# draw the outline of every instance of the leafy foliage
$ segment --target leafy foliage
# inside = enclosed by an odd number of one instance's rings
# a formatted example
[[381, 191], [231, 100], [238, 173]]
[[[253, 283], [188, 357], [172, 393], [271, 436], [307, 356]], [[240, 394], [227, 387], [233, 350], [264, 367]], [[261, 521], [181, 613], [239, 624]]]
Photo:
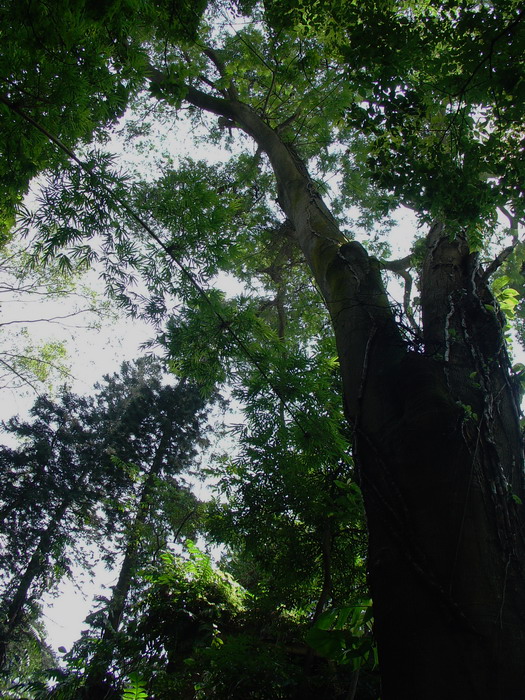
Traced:
[[[3, 320], [0, 326], [3, 347], [0, 356], [0, 380], [2, 388], [23, 391], [29, 388], [37, 393], [42, 390], [52, 391], [54, 385], [70, 378], [66, 339], [69, 326], [95, 331], [99, 329], [104, 321], [115, 316], [114, 307], [108, 299], [104, 299], [86, 284], [86, 278], [63, 271], [60, 260], [51, 261], [46, 267], [36, 267], [32, 264], [33, 256], [28, 251], [29, 245], [16, 245], [12, 243], [3, 247], [0, 256], [0, 302], [3, 307]], [[51, 326], [56, 330], [53, 336], [44, 334], [40, 340], [31, 329]], [[59, 312], [55, 311], [58, 302], [61, 308]]]
[[[82, 543], [99, 544], [110, 563], [120, 551], [125, 550], [124, 562], [130, 570], [118, 591], [123, 601], [112, 601], [113, 613], [121, 606], [122, 615], [132, 576], [136, 576], [141, 559], [186, 527], [186, 532], [195, 531], [190, 516], [196, 514], [197, 504], [185, 485], [174, 476], [195, 459], [198, 444], [206, 444], [200, 433], [206, 410], [198, 391], [190, 385], [163, 386], [159, 363], [150, 358], [144, 358], [133, 365], [125, 362], [120, 375], [106, 377], [95, 398], [78, 397], [64, 390], [58, 404], [45, 397], [39, 397], [32, 410], [33, 422], [23, 422], [14, 418], [4, 427], [24, 441], [19, 448], [2, 447], [0, 459], [4, 466], [0, 494], [4, 548], [1, 561], [4, 628], [2, 637], [3, 665], [15, 635], [24, 634], [26, 616], [32, 604], [66, 575], [71, 575], [76, 567], [88, 565], [92, 553], [83, 550]], [[102, 629], [107, 610], [102, 616]]]
[[129, 677], [129, 685], [124, 691], [122, 696], [122, 700], [146, 700], [148, 696], [147, 692], [145, 689], [145, 685], [138, 674], [131, 673]]
[[524, 82], [522, 54], [524, 38], [519, 2], [462, 3], [446, 2], [437, 6], [425, 2], [361, 4], [330, 2], [268, 0], [265, 5], [271, 25], [292, 29], [302, 37], [318, 37], [322, 44], [337, 52], [346, 65], [346, 79], [356, 87], [357, 99], [344, 105], [347, 123], [367, 137], [368, 158], [358, 160], [359, 167], [368, 166], [369, 174], [378, 184], [418, 211], [426, 220], [441, 216], [461, 227], [474, 227], [480, 219], [490, 226], [494, 223], [496, 207], [511, 202], [519, 217], [523, 217], [519, 150], [521, 116], [519, 108]]
[[[0, 177], [2, 237], [6, 235], [13, 222], [13, 210], [27, 190], [30, 180], [44, 170], [64, 163], [64, 155], [49, 141], [48, 133], [71, 146], [97, 138], [104, 138], [104, 130], [122, 116], [129, 101], [144, 78], [147, 61], [143, 43], [151, 40], [152, 33], [160, 41], [180, 39], [185, 40], [193, 36], [205, 3], [159, 1], [151, 4], [130, 0], [110, 0], [101, 4], [88, 0], [62, 1], [47, 5], [13, 1], [2, 3], [0, 14], [3, 47], [0, 73], [3, 77], [0, 98], [0, 111], [2, 115], [1, 150], [4, 155]], [[41, 130], [37, 131], [29, 120], [36, 120]]]
[[322, 614], [308, 633], [306, 639], [313, 648], [324, 656], [343, 664], [351, 663], [356, 670], [366, 663], [371, 655], [377, 656], [377, 652], [374, 648], [372, 633], [372, 609], [370, 603], [363, 605], [334, 608]]
[[[472, 343], [466, 315], [453, 315], [467, 297], [484, 288], [476, 310], [494, 322], [500, 354], [502, 317], [484, 282], [502, 267], [492, 291], [509, 320], [520, 309], [521, 251], [515, 236], [513, 254], [500, 259], [501, 240], [495, 234], [498, 208], [508, 208], [515, 220], [523, 218], [522, 108], [524, 35], [518, 2], [371, 3], [294, 0], [237, 3], [213, 2], [201, 23], [202, 4], [117, 2], [76, 3], [57, 18], [49, 9], [34, 10], [36, 29], [54, 28], [38, 50], [36, 78], [26, 70], [34, 38], [25, 30], [7, 46], [13, 79], [0, 105], [7, 118], [3, 138], [12, 149], [14, 125], [23, 124], [21, 148], [7, 155], [14, 174], [4, 187], [2, 216], [6, 225], [32, 174], [48, 171], [35, 205], [20, 211], [20, 231], [36, 230], [35, 266], [54, 260], [63, 272], [101, 263], [108, 292], [132, 315], [141, 315], [163, 326], [160, 342], [176, 375], [199, 383], [208, 396], [227, 383], [244, 411], [236, 449], [209, 468], [219, 492], [205, 513], [209, 540], [226, 546], [220, 571], [191, 543], [183, 556], [173, 552], [184, 507], [196, 505], [176, 480], [184, 457], [173, 445], [184, 445], [190, 457], [199, 432], [191, 419], [176, 427], [169, 407], [185, 393], [162, 388], [145, 365], [108, 380], [98, 397], [102, 408], [91, 424], [102, 434], [105, 499], [97, 512], [121, 539], [107, 557], [123, 552], [122, 584], [89, 619], [95, 634], [85, 635], [69, 658], [71, 672], [56, 691], [86, 686], [110, 692], [167, 697], [245, 698], [378, 697], [365, 575], [365, 532], [357, 467], [349, 452], [353, 441], [376, 470], [370, 492], [385, 536], [383, 502], [390, 503], [411, 563], [410, 514], [401, 495], [418, 477], [397, 478], [411, 463], [410, 447], [391, 438], [399, 421], [409, 421], [415, 446], [425, 443], [418, 428], [429, 415], [440, 417], [441, 408], [422, 406], [416, 374], [390, 379], [397, 356], [425, 361], [433, 374], [456, 350], [489, 376], [486, 360]], [[415, 210], [421, 224], [440, 218], [450, 234], [449, 251], [468, 251], [459, 263], [444, 261], [456, 273], [471, 265], [468, 286], [447, 295], [443, 338], [423, 340], [411, 288], [434, 255], [437, 242], [419, 237], [404, 261], [375, 261], [354, 239], [346, 244], [366, 269], [367, 285], [344, 250], [345, 236], [363, 237], [368, 250], [386, 256], [390, 246], [374, 226], [391, 227], [394, 208], [402, 204]], [[85, 143], [95, 137], [107, 142], [114, 124], [129, 104], [154, 115], [165, 127], [186, 109], [195, 129], [207, 127], [207, 144], [222, 144], [235, 153], [215, 168], [195, 158], [176, 161], [168, 153], [148, 158], [135, 177], [119, 172], [111, 155]], [[372, 271], [379, 290], [381, 267], [401, 276], [405, 284], [404, 311], [395, 316], [395, 302], [378, 293], [367, 299]], [[345, 375], [359, 375], [353, 400], [357, 405], [353, 434], [344, 423], [337, 353]], [[469, 428], [478, 415], [471, 405], [446, 394], [443, 411], [456, 424], [458, 406], [464, 410], [461, 450], [469, 448]], [[329, 297], [322, 286], [335, 269], [358, 282], [354, 296]], [[381, 346], [385, 324], [369, 323], [378, 307], [393, 321], [386, 349]], [[235, 297], [216, 288], [221, 276], [232, 277], [244, 287]], [[6, 27], [22, 24], [13, 3], [5, 6]], [[197, 423], [204, 418], [203, 402], [194, 395], [189, 401]], [[495, 251], [497, 265], [478, 268], [478, 255]], [[83, 145], [82, 161], [56, 139]], [[467, 383], [484, 407], [476, 370]], [[356, 357], [345, 352], [349, 338], [363, 340]], [[368, 386], [381, 387], [380, 402], [368, 401]], [[148, 132], [136, 116], [127, 133]], [[372, 440], [361, 427], [363, 414], [373, 423]], [[65, 72], [56, 66], [70, 54], [76, 58]], [[324, 302], [338, 331], [336, 348]], [[122, 388], [138, 379], [131, 399]], [[158, 447], [169, 432], [173, 448]], [[154, 470], [151, 454], [163, 454]], [[43, 138], [47, 129], [58, 152]], [[277, 204], [291, 219], [282, 221]]]

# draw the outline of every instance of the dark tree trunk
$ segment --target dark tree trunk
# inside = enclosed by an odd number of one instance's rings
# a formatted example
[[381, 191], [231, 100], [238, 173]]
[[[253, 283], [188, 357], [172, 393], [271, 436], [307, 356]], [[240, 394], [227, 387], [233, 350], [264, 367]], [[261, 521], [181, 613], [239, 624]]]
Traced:
[[[0, 671], [4, 671], [7, 661], [7, 649], [17, 630], [23, 622], [25, 613], [32, 596], [31, 591], [36, 581], [42, 578], [49, 569], [47, 558], [51, 552], [60, 530], [61, 521], [73, 502], [73, 495], [69, 494], [60, 504], [42, 534], [10, 600], [6, 604], [7, 609], [0, 636]], [[79, 484], [86, 474], [82, 474], [77, 484]]]
[[99, 652], [94, 655], [90, 665], [90, 670], [87, 676], [84, 697], [94, 700], [98, 698], [105, 698], [108, 691], [105, 683], [112, 657], [112, 644], [120, 626], [125, 609], [131, 586], [139, 564], [139, 555], [141, 535], [141, 531], [147, 521], [155, 491], [156, 482], [162, 470], [167, 449], [169, 445], [172, 431], [171, 426], [162, 433], [153, 459], [150, 470], [145, 480], [137, 507], [137, 511], [130, 529], [117, 582], [113, 590], [101, 639]]
[[[442, 225], [435, 225], [429, 234], [421, 291], [425, 343], [418, 353], [412, 351], [401, 335], [383, 287], [379, 263], [356, 242], [347, 242], [294, 151], [247, 106], [234, 99], [218, 99], [189, 87], [187, 100], [199, 108], [224, 116], [252, 136], [270, 160], [277, 182], [279, 203], [294, 228], [298, 244], [322, 294], [333, 323], [343, 377], [345, 412], [354, 431], [354, 453], [359, 470], [369, 526], [369, 578], [374, 602], [375, 632], [379, 648], [383, 700], [428, 700], [460, 697], [464, 700], [521, 700], [525, 695], [525, 564], [523, 456], [518, 400], [510, 375], [502, 334], [502, 321], [475, 258], [461, 238], [451, 239]], [[152, 71], [152, 79], [163, 81], [160, 72]]]
[[171, 431], [167, 430], [160, 438], [151, 467], [143, 486], [135, 518], [130, 531], [118, 580], [113, 590], [112, 598], [109, 607], [104, 637], [105, 640], [117, 631], [121, 622], [130, 588], [139, 563], [138, 559], [141, 535], [141, 531], [147, 520], [150, 510], [155, 491], [156, 483], [162, 469], [164, 459], [169, 442]]
[[[369, 566], [385, 698], [494, 698], [509, 700], [525, 697], [525, 624], [523, 508], [516, 500], [524, 500], [522, 440], [520, 431], [518, 398], [509, 375], [509, 364], [503, 341], [502, 321], [477, 266], [477, 260], [460, 237], [452, 241], [440, 224], [430, 231], [421, 291], [424, 332], [424, 355], [407, 354], [396, 366], [383, 370], [379, 364], [370, 365], [369, 371], [380, 377], [384, 389], [371, 393], [368, 411], [358, 414], [357, 449], [370, 531]], [[383, 405], [383, 425], [374, 417]]]

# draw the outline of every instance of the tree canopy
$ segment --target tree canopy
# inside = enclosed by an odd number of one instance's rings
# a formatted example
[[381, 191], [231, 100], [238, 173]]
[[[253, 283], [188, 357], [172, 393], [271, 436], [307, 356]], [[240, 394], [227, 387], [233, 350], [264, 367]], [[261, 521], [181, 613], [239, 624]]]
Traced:
[[[523, 502], [525, 495], [520, 409], [522, 367], [512, 367], [508, 347], [512, 322], [522, 316], [523, 108], [525, 36], [520, 2], [339, 2], [335, 0], [268, 0], [264, 2], [128, 2], [1, 4], [9, 34], [0, 103], [5, 118], [0, 135], [5, 157], [1, 216], [12, 237], [32, 233], [34, 265], [58, 262], [66, 269], [99, 266], [108, 293], [132, 315], [154, 320], [159, 342], [174, 374], [197, 383], [208, 396], [226, 385], [244, 409], [237, 451], [213, 467], [223, 498], [208, 509], [209, 538], [230, 545], [230, 570], [254, 585], [259, 610], [287, 608], [308, 619], [312, 651], [342, 665], [352, 659], [352, 673], [322, 681], [334, 696], [368, 697], [377, 687], [357, 672], [373, 658], [364, 570], [364, 506], [369, 548], [366, 560], [384, 697], [518, 698], [523, 689]], [[191, 135], [224, 154], [219, 160], [177, 157], [177, 131], [187, 116]], [[117, 132], [143, 159], [125, 172], [114, 155]], [[225, 679], [201, 687], [190, 673], [193, 696], [231, 694]], [[308, 697], [296, 683], [268, 690], [265, 697]], [[394, 223], [401, 206], [413, 212], [411, 231], [402, 238]], [[18, 203], [35, 175], [41, 175], [34, 199]], [[184, 565], [168, 555], [163, 564], [184, 579]], [[220, 291], [224, 278], [241, 283], [240, 294]]]

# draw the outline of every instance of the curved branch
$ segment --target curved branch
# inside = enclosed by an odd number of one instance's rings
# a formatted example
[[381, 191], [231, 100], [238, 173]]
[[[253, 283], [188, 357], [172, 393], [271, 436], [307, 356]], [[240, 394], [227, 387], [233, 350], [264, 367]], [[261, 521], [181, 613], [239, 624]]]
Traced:
[[[205, 54], [212, 62], [219, 74], [223, 78], [227, 78], [227, 74], [226, 69], [224, 63], [216, 51], [210, 47], [207, 47], [203, 49], [204, 56]], [[237, 90], [232, 80], [230, 78], [229, 85], [227, 91], [228, 96], [232, 99], [237, 99], [238, 95]]]
[[509, 221], [509, 225], [510, 231], [512, 238], [514, 244], [518, 242], [517, 240], [519, 225], [521, 224], [525, 224], [525, 219], [521, 218], [510, 211], [504, 206], [499, 206], [499, 209]]
[[414, 254], [410, 252], [410, 254], [400, 259], [388, 261], [384, 260], [380, 260], [380, 264], [382, 268], [393, 272], [402, 276], [401, 273], [414, 266]]
[[211, 60], [221, 77], [226, 77], [226, 71], [224, 62], [220, 58], [216, 51], [210, 47], [205, 47], [203, 50], [204, 55], [205, 55]]

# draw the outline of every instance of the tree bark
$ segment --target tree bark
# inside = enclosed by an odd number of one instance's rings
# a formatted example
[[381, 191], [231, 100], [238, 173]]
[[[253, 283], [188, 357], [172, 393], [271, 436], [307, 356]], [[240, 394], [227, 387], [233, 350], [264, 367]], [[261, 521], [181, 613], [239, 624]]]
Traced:
[[375, 611], [375, 632], [379, 647], [383, 698], [436, 699], [445, 697], [514, 699], [523, 698], [525, 630], [523, 507], [514, 500], [524, 498], [522, 441], [519, 426], [519, 405], [511, 379], [497, 307], [464, 240], [451, 240], [443, 225], [435, 225], [429, 234], [421, 285], [424, 343], [424, 353], [406, 352], [397, 364], [382, 368], [372, 357], [366, 374], [381, 381], [366, 383], [362, 410], [351, 418], [356, 428], [356, 457], [360, 468], [369, 528], [369, 575]]
[[190, 88], [186, 100], [198, 107], [228, 118], [252, 137], [269, 158], [276, 177], [280, 205], [295, 229], [295, 237], [327, 306], [333, 324], [343, 379], [345, 412], [354, 432], [354, 453], [360, 475], [369, 528], [369, 577], [375, 610], [375, 633], [379, 649], [383, 700], [429, 700], [460, 696], [464, 700], [517, 700], [523, 697], [525, 684], [524, 504], [523, 455], [517, 396], [511, 380], [497, 306], [485, 284], [477, 260], [461, 237], [452, 240], [443, 225], [435, 225], [429, 233], [421, 289], [424, 336], [422, 352], [411, 351], [397, 326], [381, 280], [379, 264], [356, 242], [347, 243], [297, 155], [251, 108], [235, 100], [215, 98]]

